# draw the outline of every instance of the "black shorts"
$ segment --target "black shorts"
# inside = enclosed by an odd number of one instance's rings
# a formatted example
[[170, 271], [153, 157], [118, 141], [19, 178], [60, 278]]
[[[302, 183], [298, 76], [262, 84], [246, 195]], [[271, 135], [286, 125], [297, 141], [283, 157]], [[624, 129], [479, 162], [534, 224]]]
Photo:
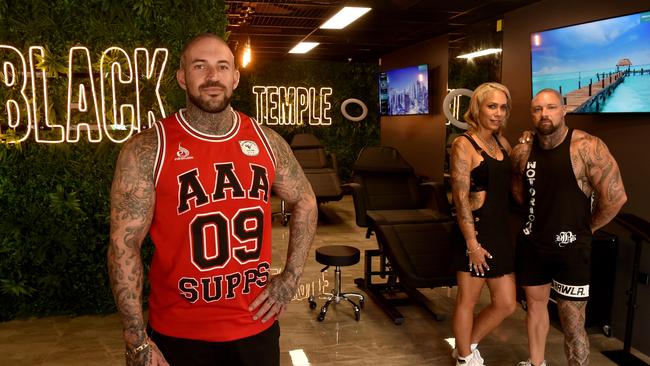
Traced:
[[256, 366], [280, 366], [279, 340], [280, 334], [279, 324], [276, 320], [273, 325], [266, 330], [256, 335], [238, 340], [223, 342], [214, 342], [186, 339], [167, 336], [157, 332], [149, 326], [147, 330], [149, 336], [155, 343], [171, 366], [213, 366], [217, 365]]
[[516, 262], [516, 281], [519, 286], [534, 286], [550, 284], [557, 295], [568, 300], [585, 301], [589, 298], [589, 285], [591, 273], [591, 245], [582, 245], [569, 248], [546, 250], [535, 245], [520, 236], [517, 241]]

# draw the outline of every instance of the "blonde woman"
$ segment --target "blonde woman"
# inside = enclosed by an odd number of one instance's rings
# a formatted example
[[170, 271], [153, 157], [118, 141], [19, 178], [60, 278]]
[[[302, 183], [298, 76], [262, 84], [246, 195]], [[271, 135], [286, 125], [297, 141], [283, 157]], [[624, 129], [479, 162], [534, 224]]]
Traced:
[[[453, 141], [450, 160], [451, 170], [452, 197], [455, 204], [458, 226], [462, 238], [458, 243], [455, 255], [458, 289], [453, 320], [453, 328], [456, 346], [454, 353], [458, 365], [483, 366], [483, 360], [477, 348], [479, 341], [495, 328], [516, 309], [514, 269], [514, 249], [509, 233], [510, 163], [508, 156], [512, 148], [501, 134], [510, 113], [511, 101], [509, 90], [499, 83], [484, 83], [476, 88], [470, 100], [470, 106], [464, 118], [470, 127], [467, 131]], [[486, 283], [490, 291], [492, 302], [475, 317], [474, 308]]]

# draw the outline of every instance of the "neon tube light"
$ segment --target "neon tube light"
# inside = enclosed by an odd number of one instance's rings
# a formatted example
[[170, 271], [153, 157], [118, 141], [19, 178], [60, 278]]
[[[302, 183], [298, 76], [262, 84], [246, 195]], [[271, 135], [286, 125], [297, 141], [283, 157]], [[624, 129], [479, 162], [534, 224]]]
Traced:
[[[157, 120], [166, 116], [160, 91], [160, 87], [168, 57], [168, 49], [156, 48], [151, 58], [146, 48], [136, 48], [132, 57], [123, 48], [109, 47], [101, 54], [99, 75], [93, 69], [93, 62], [89, 49], [83, 46], [71, 47], [68, 55], [66, 116], [64, 124], [57, 124], [51, 121], [48, 82], [46, 72], [37, 68], [38, 61], [46, 57], [45, 49], [40, 46], [31, 46], [28, 51], [29, 67], [21, 51], [11, 45], [0, 45], [0, 87], [8, 91], [6, 100], [0, 101], [5, 113], [0, 112], [0, 134], [6, 135], [9, 130], [20, 130], [20, 134], [5, 142], [12, 143], [24, 141], [34, 132], [36, 142], [47, 143], [78, 142], [82, 134], [91, 142], [100, 142], [105, 136], [115, 142], [123, 142], [133, 134], [150, 127]], [[154, 105], [142, 106], [143, 83], [148, 80], [155, 82], [155, 87], [145, 89], [154, 95]], [[51, 130], [49, 134], [43, 134], [42, 127]], [[129, 131], [115, 135], [114, 130]], [[99, 80], [99, 91], [96, 87], [95, 80]]]

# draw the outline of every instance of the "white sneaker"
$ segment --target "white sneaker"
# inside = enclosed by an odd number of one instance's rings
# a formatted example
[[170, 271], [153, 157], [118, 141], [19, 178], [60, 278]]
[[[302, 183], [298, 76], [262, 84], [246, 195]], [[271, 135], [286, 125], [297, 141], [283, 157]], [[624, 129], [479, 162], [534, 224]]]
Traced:
[[483, 360], [477, 352], [476, 350], [463, 359], [462, 357], [458, 357], [457, 359], [456, 366], [485, 366], [483, 362]]
[[476, 348], [473, 352], [473, 357], [477, 359], [480, 363], [482, 365], [484, 365], [484, 360], [481, 356], [479, 350]]
[[[484, 360], [481, 356], [479, 350], [476, 348], [472, 353], [473, 357], [477, 359], [482, 365], [484, 364]], [[457, 360], [458, 358], [458, 351], [455, 347], [452, 351], [452, 357]]]
[[525, 361], [522, 361], [517, 364], [517, 366], [547, 366], [545, 360], [539, 365], [535, 365], [529, 360]]

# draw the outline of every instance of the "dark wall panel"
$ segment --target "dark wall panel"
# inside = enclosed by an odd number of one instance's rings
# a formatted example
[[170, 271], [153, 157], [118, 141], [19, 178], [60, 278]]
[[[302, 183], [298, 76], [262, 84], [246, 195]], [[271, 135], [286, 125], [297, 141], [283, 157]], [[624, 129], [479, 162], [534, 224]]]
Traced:
[[381, 71], [400, 67], [416, 65], [425, 63], [429, 65], [429, 91], [430, 115], [381, 117], [381, 144], [397, 148], [400, 152], [414, 167], [417, 173], [436, 181], [442, 181], [445, 149], [445, 119], [440, 107], [446, 94], [447, 81], [448, 37], [444, 36], [433, 39], [382, 57]]

